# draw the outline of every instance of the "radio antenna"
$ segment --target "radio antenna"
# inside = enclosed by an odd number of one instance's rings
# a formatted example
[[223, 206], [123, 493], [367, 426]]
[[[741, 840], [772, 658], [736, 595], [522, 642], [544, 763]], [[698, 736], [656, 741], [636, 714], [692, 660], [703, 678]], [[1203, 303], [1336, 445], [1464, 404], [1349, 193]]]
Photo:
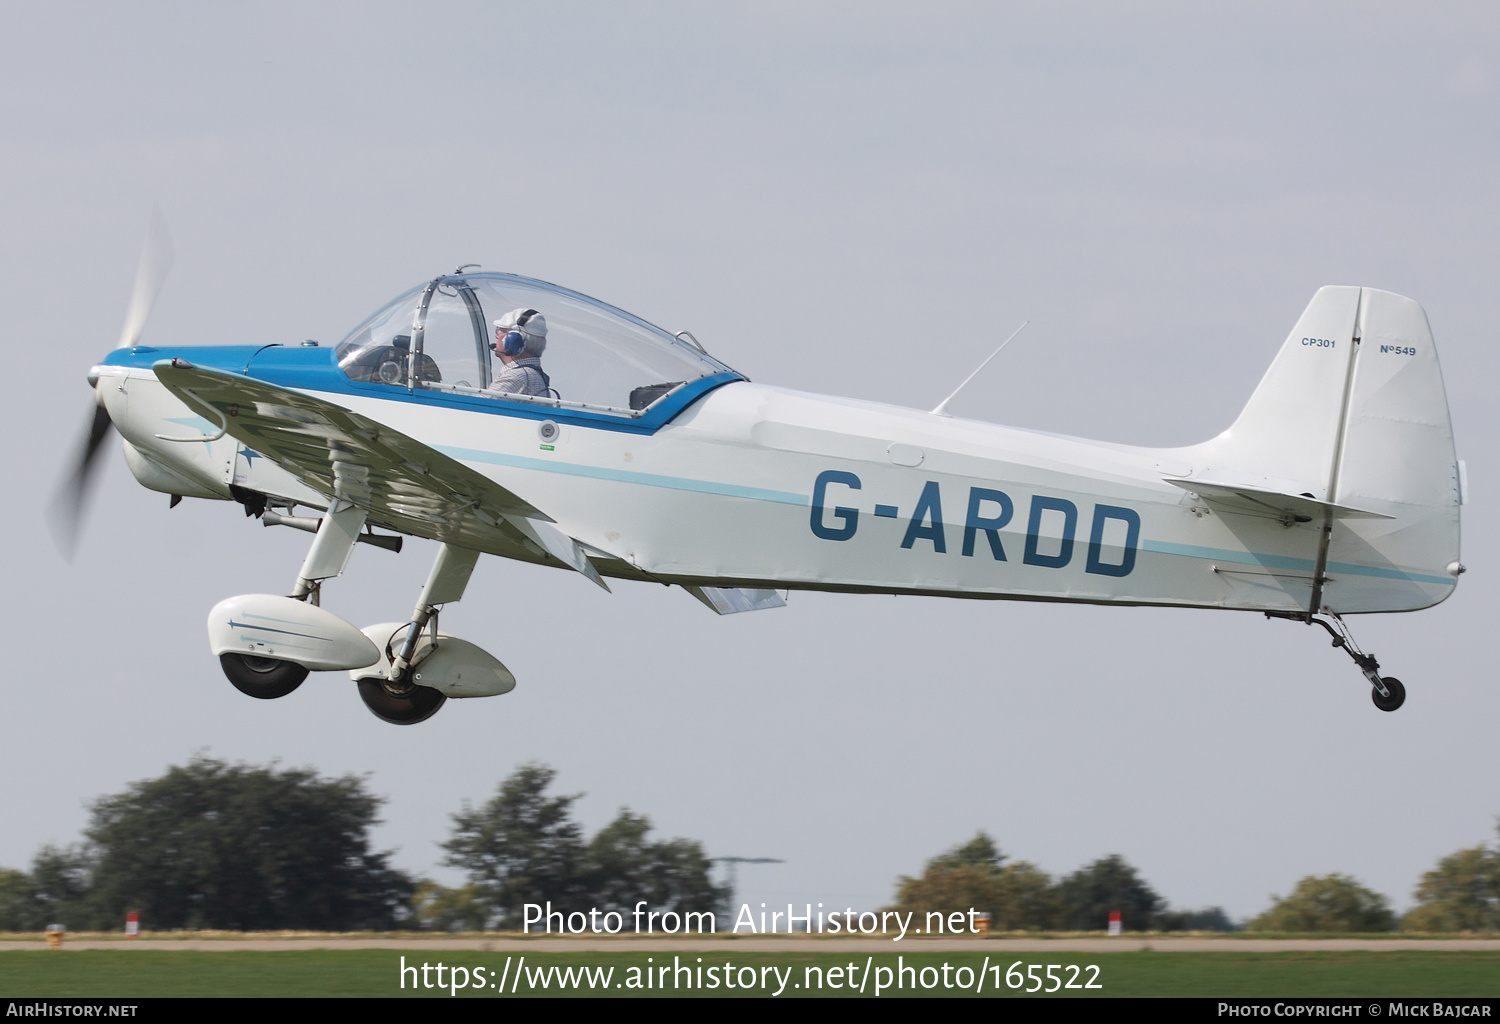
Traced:
[[947, 411], [947, 406], [959, 393], [966, 386], [1029, 324], [1029, 320], [1024, 322], [985, 360], [946, 398], [930, 411], [933, 415], [948, 416], [952, 415]]

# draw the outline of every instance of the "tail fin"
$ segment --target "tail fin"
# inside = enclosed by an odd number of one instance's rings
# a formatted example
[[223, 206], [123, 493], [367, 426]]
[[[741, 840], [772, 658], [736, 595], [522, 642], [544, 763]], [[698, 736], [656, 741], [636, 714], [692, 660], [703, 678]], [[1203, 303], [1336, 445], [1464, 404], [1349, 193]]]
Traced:
[[1460, 484], [1446, 394], [1429, 325], [1422, 307], [1408, 298], [1375, 289], [1331, 286], [1318, 290], [1243, 411], [1228, 431], [1194, 450], [1202, 481], [1238, 484], [1379, 513], [1388, 519], [1339, 519], [1318, 559], [1329, 578], [1381, 580], [1381, 586], [1333, 585], [1323, 595], [1322, 607], [1343, 612], [1425, 607], [1451, 594], [1458, 559]]
[[1310, 494], [1319, 500], [1335, 500], [1330, 490], [1355, 351], [1361, 288], [1332, 286], [1320, 289], [1307, 307], [1233, 426], [1209, 445], [1214, 455], [1213, 477], [1227, 473], [1239, 478], [1235, 482], [1290, 494]]

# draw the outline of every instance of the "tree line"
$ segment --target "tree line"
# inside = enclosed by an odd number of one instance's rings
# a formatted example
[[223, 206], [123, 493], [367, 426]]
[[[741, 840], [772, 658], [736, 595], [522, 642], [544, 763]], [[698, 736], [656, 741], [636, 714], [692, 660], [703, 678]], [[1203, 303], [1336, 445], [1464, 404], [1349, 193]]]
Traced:
[[1196, 911], [1170, 910], [1165, 900], [1119, 855], [1108, 855], [1056, 880], [1027, 860], [1010, 862], [987, 833], [980, 832], [972, 839], [931, 859], [920, 877], [899, 877], [894, 910], [907, 911], [955, 910], [972, 908], [991, 914], [991, 931], [1096, 931], [1104, 929], [1112, 912], [1120, 912], [1124, 929], [1160, 931], [1232, 931], [1237, 926], [1220, 907]]
[[370, 837], [381, 803], [357, 776], [325, 779], [308, 769], [253, 767], [200, 757], [93, 803], [83, 841], [67, 848], [43, 847], [27, 871], [0, 869], [0, 931], [37, 931], [58, 922], [73, 930], [118, 930], [130, 910], [151, 930], [191, 929], [266, 930], [519, 929], [525, 902], [628, 911], [642, 898], [655, 909], [723, 913], [730, 893], [712, 881], [712, 863], [695, 840], [653, 840], [650, 819], [626, 809], [591, 838], [571, 816], [580, 794], [549, 795], [555, 771], [542, 765], [525, 765], [501, 783], [493, 799], [455, 814], [443, 861], [465, 873], [467, 884], [451, 889], [391, 867], [391, 851], [374, 852]]
[[[374, 851], [370, 837], [382, 803], [357, 775], [326, 779], [309, 769], [246, 766], [201, 756], [92, 804], [83, 840], [68, 847], [44, 846], [27, 871], [0, 869], [0, 931], [37, 931], [58, 922], [73, 930], [118, 930], [130, 910], [151, 930], [519, 930], [526, 903], [627, 914], [643, 899], [652, 910], [727, 914], [732, 893], [712, 878], [713, 863], [697, 840], [653, 838], [651, 820], [626, 808], [591, 837], [572, 817], [579, 794], [553, 794], [554, 769], [525, 764], [499, 784], [494, 796], [479, 806], [462, 805], [442, 846], [444, 864], [461, 870], [465, 882], [451, 888], [392, 867], [390, 851]], [[1342, 874], [1305, 878], [1263, 913], [1240, 926], [1219, 907], [1193, 911], [1172, 909], [1123, 857], [1111, 854], [1055, 879], [1032, 863], [1006, 858], [992, 838], [983, 833], [929, 860], [920, 876], [898, 878], [894, 909], [919, 912], [979, 910], [990, 914], [992, 931], [1098, 931], [1117, 910], [1126, 930], [1176, 931], [1373, 932], [1396, 929], [1431, 932], [1500, 931], [1500, 851], [1483, 845], [1454, 852], [1421, 878], [1412, 909], [1398, 919], [1383, 896]]]
[[990, 913], [992, 931], [1092, 931], [1104, 929], [1111, 912], [1120, 912], [1124, 930], [1151, 931], [1362, 932], [1410, 931], [1425, 932], [1500, 931], [1500, 851], [1483, 845], [1451, 854], [1423, 876], [1414, 893], [1416, 905], [1398, 919], [1385, 898], [1346, 874], [1304, 877], [1287, 896], [1271, 895], [1272, 905], [1264, 912], [1239, 925], [1218, 907], [1194, 911], [1174, 910], [1119, 854], [1104, 857], [1056, 880], [1029, 861], [1008, 861], [988, 834], [984, 832], [928, 861], [921, 876], [898, 879], [896, 909], [920, 911], [976, 909]]

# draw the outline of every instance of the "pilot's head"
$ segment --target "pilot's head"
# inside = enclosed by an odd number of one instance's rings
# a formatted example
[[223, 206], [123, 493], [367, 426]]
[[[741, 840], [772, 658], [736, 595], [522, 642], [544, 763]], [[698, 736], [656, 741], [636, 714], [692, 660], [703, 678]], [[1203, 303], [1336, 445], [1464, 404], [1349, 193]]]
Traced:
[[535, 309], [517, 308], [494, 321], [495, 335], [491, 347], [497, 355], [513, 358], [540, 357], [546, 348], [547, 325], [544, 316]]

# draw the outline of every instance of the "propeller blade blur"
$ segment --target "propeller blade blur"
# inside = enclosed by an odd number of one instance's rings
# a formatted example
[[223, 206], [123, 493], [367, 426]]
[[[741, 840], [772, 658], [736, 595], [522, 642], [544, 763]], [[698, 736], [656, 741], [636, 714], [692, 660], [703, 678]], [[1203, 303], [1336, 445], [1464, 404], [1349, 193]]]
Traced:
[[[96, 404], [88, 431], [71, 471], [60, 483], [49, 508], [49, 523], [55, 540], [63, 555], [71, 560], [78, 542], [90, 489], [100, 466], [98, 456], [113, 424], [103, 404]], [[161, 207], [154, 207], [142, 250], [124, 324], [117, 348], [133, 347], [138, 343], [150, 312], [174, 260], [172, 242]]]
[[137, 344], [153, 304], [159, 293], [173, 262], [174, 256], [171, 240], [164, 216], [159, 207], [154, 207], [143, 247], [122, 333], [117, 348], [131, 347]]
[[49, 509], [50, 524], [55, 541], [64, 556], [71, 560], [78, 541], [89, 491], [100, 467], [98, 456], [111, 430], [112, 424], [108, 413], [101, 405], [96, 405], [89, 429], [72, 471], [60, 484]]

